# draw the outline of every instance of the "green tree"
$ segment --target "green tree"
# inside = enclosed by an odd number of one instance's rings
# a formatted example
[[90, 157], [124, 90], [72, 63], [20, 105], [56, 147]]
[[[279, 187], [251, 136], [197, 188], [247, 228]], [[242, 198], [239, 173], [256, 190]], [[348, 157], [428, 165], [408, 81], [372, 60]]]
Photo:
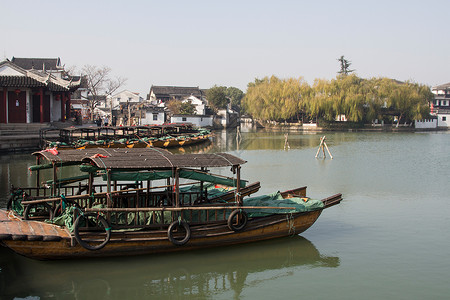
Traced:
[[343, 57], [345, 56], [341, 56], [341, 57], [337, 59], [340, 63], [340, 71], [337, 72], [342, 75], [347, 75], [350, 73], [354, 72], [356, 70], [351, 70], [349, 69], [351, 64], [352, 63]]
[[227, 92], [227, 88], [223, 86], [219, 86], [215, 85], [207, 91], [206, 96], [207, 97], [209, 106], [215, 110], [226, 108], [226, 107], [228, 103]]
[[303, 94], [309, 93], [309, 87], [303, 78], [295, 79], [280, 79], [275, 76], [271, 76], [270, 78], [266, 77], [262, 79], [257, 79], [253, 82], [248, 84], [247, 92], [243, 100], [245, 110], [256, 118], [264, 120], [268, 120], [283, 121], [295, 117], [300, 111], [302, 106], [300, 102], [305, 100]]
[[231, 105], [235, 107], [240, 108], [241, 106], [241, 101], [244, 96], [244, 95], [243, 91], [235, 87], [228, 87], [226, 90], [226, 95], [231, 101]]
[[171, 99], [166, 104], [171, 113], [174, 114], [191, 115], [195, 113], [195, 107], [192, 103], [188, 102], [183, 102], [180, 100], [175, 99]]

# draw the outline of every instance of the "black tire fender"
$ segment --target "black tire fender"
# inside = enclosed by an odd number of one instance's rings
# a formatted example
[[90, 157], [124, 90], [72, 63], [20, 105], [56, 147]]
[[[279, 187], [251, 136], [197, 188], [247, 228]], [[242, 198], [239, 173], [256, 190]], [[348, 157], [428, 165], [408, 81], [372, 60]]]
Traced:
[[[169, 225], [168, 232], [168, 239], [175, 245], [180, 246], [185, 244], [189, 241], [191, 234], [190, 225], [189, 227], [188, 223], [182, 220], [176, 220]], [[181, 239], [176, 239], [173, 235], [173, 231], [178, 227], [183, 227], [186, 232], [185, 236]]]
[[38, 206], [42, 206], [46, 208], [48, 210], [49, 214], [49, 219], [52, 220], [53, 218], [53, 211], [50, 205], [49, 204], [44, 202], [45, 203], [41, 203], [31, 204], [27, 205], [24, 210], [23, 217], [26, 220], [30, 220], [30, 216], [29, 216], [31, 208]]
[[[74, 223], [74, 235], [77, 242], [85, 249], [94, 251], [95, 250], [99, 250], [103, 248], [109, 241], [111, 236], [111, 229], [108, 223], [105, 218], [102, 217], [102, 216], [95, 213], [86, 213], [84, 214], [80, 214], [77, 218]], [[79, 228], [80, 230], [81, 221], [82, 219], [87, 220], [88, 217], [93, 217], [97, 219], [99, 223], [101, 223], [105, 229], [106, 235], [105, 240], [99, 244], [97, 245], [92, 245], [83, 240], [80, 235]]]
[[[243, 230], [247, 224], [248, 220], [248, 216], [246, 212], [240, 209], [239, 209], [232, 211], [227, 220], [228, 227], [232, 230], [236, 232]], [[237, 217], [239, 221], [238, 224], [235, 224], [235, 220]]]

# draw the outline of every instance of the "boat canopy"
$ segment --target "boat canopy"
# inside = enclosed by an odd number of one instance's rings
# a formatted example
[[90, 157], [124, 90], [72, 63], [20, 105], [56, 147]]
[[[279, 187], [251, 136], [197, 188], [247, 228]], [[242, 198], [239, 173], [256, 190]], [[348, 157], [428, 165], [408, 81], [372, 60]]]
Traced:
[[78, 162], [87, 163], [102, 169], [122, 169], [137, 170], [187, 168], [229, 167], [245, 164], [246, 161], [227, 153], [203, 154], [173, 154], [165, 149], [155, 148], [91, 148], [87, 149], [77, 149], [57, 151], [53, 149], [53, 151], [45, 150], [33, 153], [36, 157], [45, 159], [52, 164], [43, 165], [42, 167], [32, 167], [34, 170], [46, 168], [50, 168], [53, 163], [66, 165]]
[[237, 166], [246, 163], [246, 161], [227, 153], [203, 154], [173, 154], [168, 151], [157, 148], [141, 148], [133, 149], [123, 148], [113, 149], [109, 148], [102, 151], [97, 154], [85, 157], [82, 161], [98, 167], [98, 168], [115, 170], [116, 169], [129, 169], [134, 170], [157, 169], [192, 168], [224, 167], [231, 166]]

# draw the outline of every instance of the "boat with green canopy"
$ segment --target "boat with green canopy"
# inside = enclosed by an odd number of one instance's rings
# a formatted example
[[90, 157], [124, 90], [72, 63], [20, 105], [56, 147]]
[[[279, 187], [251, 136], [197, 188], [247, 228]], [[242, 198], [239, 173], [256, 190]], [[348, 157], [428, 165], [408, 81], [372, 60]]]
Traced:
[[[201, 154], [173, 154], [163, 149], [153, 148], [100, 148], [92, 149], [59, 151], [53, 150], [34, 152], [38, 163], [29, 169], [36, 174], [36, 188], [13, 188], [8, 210], [0, 210], [0, 239], [2, 244], [23, 255], [38, 259], [55, 259], [133, 255], [185, 250], [257, 241], [301, 233], [313, 224], [325, 208], [341, 203], [342, 195], [337, 194], [321, 200], [310, 199], [306, 195], [306, 187], [255, 197], [248, 197], [259, 190], [259, 182], [250, 184], [241, 178], [241, 166], [247, 162], [229, 153]], [[63, 168], [77, 169], [81, 175], [64, 177]], [[51, 179], [40, 182], [45, 172]], [[225, 170], [231, 170], [229, 177], [220, 174]]]
[[117, 126], [113, 127], [109, 126], [103, 127], [71, 127], [59, 129], [48, 129], [41, 131], [41, 140], [44, 148], [55, 148], [60, 150], [69, 149], [104, 148], [134, 148], [157, 147], [161, 148], [180, 147], [197, 144], [208, 141], [212, 134], [210, 130], [203, 128], [196, 128], [191, 124], [164, 124], [162, 125], [140, 126]]

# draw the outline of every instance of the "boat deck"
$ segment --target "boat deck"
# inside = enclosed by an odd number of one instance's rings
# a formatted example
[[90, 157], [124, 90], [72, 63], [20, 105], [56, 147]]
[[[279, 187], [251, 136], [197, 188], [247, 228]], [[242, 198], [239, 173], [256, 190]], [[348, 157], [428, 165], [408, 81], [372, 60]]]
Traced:
[[48, 224], [44, 222], [37, 221], [23, 220], [11, 211], [0, 210], [0, 240], [34, 241], [58, 241], [62, 239], [70, 239], [70, 233], [64, 227], [56, 226], [53, 224]]

